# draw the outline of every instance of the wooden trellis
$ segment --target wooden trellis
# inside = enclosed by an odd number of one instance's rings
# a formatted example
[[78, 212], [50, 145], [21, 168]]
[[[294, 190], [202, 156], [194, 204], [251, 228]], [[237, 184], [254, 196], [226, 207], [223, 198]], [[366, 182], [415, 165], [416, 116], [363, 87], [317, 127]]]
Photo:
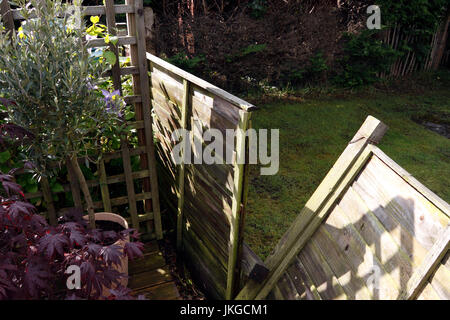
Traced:
[[[155, 162], [152, 126], [148, 71], [146, 55], [145, 29], [143, 0], [126, 0], [125, 4], [115, 5], [113, 0], [105, 0], [105, 5], [82, 7], [83, 16], [100, 16], [105, 15], [109, 34], [115, 35], [117, 30], [115, 18], [117, 14], [126, 14], [127, 26], [127, 35], [118, 35], [118, 41], [116, 46], [105, 43], [104, 39], [94, 39], [87, 42], [88, 47], [108, 47], [118, 55], [120, 46], [127, 46], [131, 62], [130, 66], [120, 67], [119, 58], [108, 74], [112, 78], [115, 89], [121, 90], [122, 76], [131, 75], [133, 83], [133, 95], [124, 97], [127, 104], [134, 104], [135, 120], [126, 124], [137, 130], [138, 142], [138, 147], [132, 148], [127, 141], [121, 141], [121, 150], [103, 155], [98, 165], [98, 178], [88, 181], [89, 187], [99, 187], [101, 192], [102, 200], [94, 203], [95, 211], [112, 211], [114, 206], [127, 205], [130, 215], [128, 219], [132, 227], [139, 229], [140, 223], [145, 223], [149, 234], [158, 239], [162, 239], [162, 230], [159, 201], [158, 183]], [[68, 208], [56, 208], [48, 179], [42, 179], [40, 191], [24, 195], [28, 199], [42, 197], [46, 203], [47, 216], [51, 223], [55, 223], [57, 216]], [[19, 10], [11, 8], [7, 0], [2, 0], [0, 4], [0, 12], [6, 28], [14, 32], [14, 20], [23, 20]], [[68, 177], [69, 183], [63, 185], [63, 192], [72, 192], [75, 207], [83, 207], [78, 184], [69, 165], [68, 167]], [[109, 175], [104, 166], [111, 160], [120, 158], [123, 162], [123, 174]], [[111, 197], [109, 185], [125, 182], [127, 195], [119, 197]], [[140, 171], [132, 171], [131, 156], [138, 156], [140, 160]], [[135, 180], [142, 180], [142, 190], [135, 190]], [[138, 212], [137, 202], [143, 201], [143, 212]]]

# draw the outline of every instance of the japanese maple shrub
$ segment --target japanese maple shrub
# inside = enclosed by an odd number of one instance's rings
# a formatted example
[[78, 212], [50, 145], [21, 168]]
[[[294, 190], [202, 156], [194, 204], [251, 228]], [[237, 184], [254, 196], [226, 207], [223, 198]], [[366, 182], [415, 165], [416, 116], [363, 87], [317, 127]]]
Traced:
[[[127, 275], [119, 273], [115, 267], [120, 263], [120, 258], [126, 255], [130, 260], [142, 255], [142, 242], [126, 242], [123, 250], [113, 243], [128, 236], [136, 240], [138, 236], [135, 230], [129, 229], [118, 232], [87, 229], [87, 222], [82, 217], [82, 212], [74, 208], [61, 217], [57, 226], [50, 226], [44, 218], [38, 214], [35, 207], [25, 200], [21, 187], [13, 179], [14, 170], [6, 174], [0, 173], [0, 300], [9, 299], [97, 299], [101, 297], [103, 286], [108, 288], [115, 287], [110, 292], [110, 299], [130, 299], [130, 290], [122, 286], [120, 280]], [[0, 152], [13, 143], [32, 144], [34, 137], [32, 133], [16, 125], [8, 123], [0, 125]], [[66, 273], [69, 266], [78, 266], [80, 271], [80, 287], [71, 289], [66, 285], [67, 279], [70, 275]], [[5, 104], [6, 99], [1, 99], [0, 103]]]
[[85, 42], [86, 31], [84, 27], [73, 23], [70, 15], [64, 13], [71, 12], [61, 0], [21, 0], [22, 6], [21, 13], [26, 19], [12, 40], [4, 30], [0, 32], [0, 94], [16, 102], [7, 108], [11, 122], [24, 128], [35, 136], [34, 143], [27, 147], [26, 154], [35, 165], [39, 175], [52, 175], [51, 164], [57, 163], [61, 166], [66, 162], [72, 166], [77, 177], [86, 202], [90, 227], [95, 228], [94, 208], [88, 185], [77, 160], [80, 156], [95, 161], [104, 147], [103, 142], [108, 134], [117, 136], [123, 133], [124, 125], [120, 118], [124, 102], [116, 93], [112, 95], [99, 89], [105, 80], [103, 76], [108, 67], [107, 59], [90, 55]]

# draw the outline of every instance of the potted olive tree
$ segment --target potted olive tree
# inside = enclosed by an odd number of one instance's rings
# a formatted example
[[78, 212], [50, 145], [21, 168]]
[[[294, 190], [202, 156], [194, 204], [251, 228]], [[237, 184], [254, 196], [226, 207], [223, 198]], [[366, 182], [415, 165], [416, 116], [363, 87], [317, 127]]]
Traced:
[[[0, 37], [0, 93], [15, 102], [8, 107], [10, 121], [26, 129], [35, 136], [35, 142], [27, 147], [26, 154], [35, 166], [38, 176], [50, 176], [53, 172], [51, 164], [58, 163], [62, 166], [68, 162], [73, 168], [84, 196], [91, 229], [96, 227], [93, 201], [85, 178], [78, 162], [80, 156], [96, 162], [104, 145], [104, 136], [119, 136], [125, 126], [121, 123], [121, 113], [124, 103], [118, 94], [99, 89], [105, 80], [102, 76], [108, 67], [107, 59], [92, 57], [84, 43], [86, 32], [84, 27], [71, 24], [72, 19], [67, 13], [67, 5], [58, 0], [23, 1], [22, 14], [26, 19], [12, 40], [2, 29]], [[112, 213], [99, 215], [104, 219], [111, 220], [120, 224], [126, 228], [126, 220]]]

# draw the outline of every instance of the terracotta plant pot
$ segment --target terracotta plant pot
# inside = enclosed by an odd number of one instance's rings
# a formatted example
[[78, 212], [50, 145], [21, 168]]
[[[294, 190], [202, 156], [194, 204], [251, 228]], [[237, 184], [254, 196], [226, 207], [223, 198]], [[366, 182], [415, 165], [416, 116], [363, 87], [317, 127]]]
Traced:
[[[114, 222], [120, 225], [125, 229], [129, 229], [126, 219], [125, 219], [119, 215], [113, 213], [105, 212], [95, 213], [95, 221], [105, 221]], [[119, 264], [113, 267], [116, 270], [128, 276], [128, 256], [123, 256]], [[125, 240], [118, 240], [113, 244], [121, 247], [122, 253], [126, 242], [131, 241], [128, 235]], [[116, 288], [114, 286], [110, 288], [104, 287], [102, 293], [101, 298], [107, 298], [110, 294], [110, 290]], [[124, 278], [119, 282], [126, 288], [128, 284], [128, 278]], [[84, 216], [85, 219], [88, 220], [88, 216]]]

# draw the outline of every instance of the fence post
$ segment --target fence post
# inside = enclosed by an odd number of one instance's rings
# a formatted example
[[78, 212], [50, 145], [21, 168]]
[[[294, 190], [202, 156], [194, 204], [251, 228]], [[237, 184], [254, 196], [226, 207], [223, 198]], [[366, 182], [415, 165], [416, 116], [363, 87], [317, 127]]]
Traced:
[[[184, 159], [185, 155], [188, 150], [184, 150], [185, 145], [184, 140], [185, 136], [181, 138], [184, 139], [179, 141], [183, 143], [182, 145], [180, 158], [182, 159], [179, 170], [178, 175], [178, 197], [177, 220], [177, 233], [176, 246], [178, 251], [180, 251], [182, 247], [183, 219], [184, 194], [185, 174], [185, 166]], [[187, 130], [187, 120], [189, 112], [190, 104], [190, 85], [188, 80], [183, 79], [183, 83], [184, 87], [183, 92], [183, 97], [181, 115], [181, 129]]]
[[244, 172], [245, 166], [242, 160], [243, 158], [245, 161], [246, 147], [246, 131], [248, 128], [250, 117], [250, 113], [242, 110], [240, 112], [240, 118], [236, 138], [236, 158], [234, 168], [234, 185], [233, 190], [232, 213], [230, 228], [230, 238], [228, 262], [228, 271], [227, 278], [226, 299], [233, 299], [235, 291], [236, 281], [239, 277], [239, 270], [235, 267], [237, 266], [240, 243], [240, 229], [242, 214], [243, 205], [242, 207]]
[[11, 36], [10, 34], [11, 37], [14, 32], [14, 21], [10, 5], [8, 0], [0, 0], [0, 13], [3, 19], [4, 25], [7, 31], [11, 31]]
[[[112, 70], [112, 77], [114, 88], [115, 90], [119, 90], [122, 95], [122, 90], [120, 73], [120, 69], [119, 54], [117, 46], [112, 43], [110, 43], [109, 47], [111, 51], [115, 54], [116, 58], [116, 63], [112, 67], [111, 72]], [[116, 22], [115, 17], [114, 0], [105, 0], [106, 17], [108, 33], [113, 36], [116, 36], [117, 32], [116, 31]]]
[[152, 209], [154, 216], [154, 221], [155, 231], [157, 239], [162, 239], [162, 228], [160, 212], [158, 183], [157, 176], [155, 152], [153, 138], [151, 110], [151, 101], [145, 43], [145, 27], [143, 3], [142, 0], [126, 0], [126, 4], [135, 6], [135, 12], [127, 14], [127, 25], [129, 36], [136, 36], [137, 43], [130, 46], [130, 53], [131, 63], [139, 68], [139, 74], [133, 76], [133, 88], [135, 95], [141, 95], [142, 102], [135, 103], [136, 121], [144, 120], [144, 130], [140, 129], [138, 131], [139, 144], [146, 146], [147, 151], [145, 155], [141, 155], [141, 168], [150, 170], [150, 181], [144, 179], [144, 190], [152, 192], [152, 198], [151, 203], [145, 200], [145, 207], [146, 211]]

